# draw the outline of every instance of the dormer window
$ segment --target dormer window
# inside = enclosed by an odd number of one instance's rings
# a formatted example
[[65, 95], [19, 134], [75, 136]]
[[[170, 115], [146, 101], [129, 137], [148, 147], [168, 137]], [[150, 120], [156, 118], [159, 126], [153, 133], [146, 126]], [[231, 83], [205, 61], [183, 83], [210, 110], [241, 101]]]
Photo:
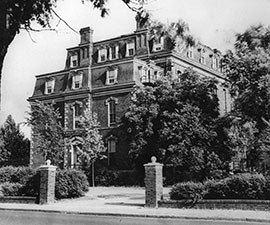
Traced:
[[117, 83], [117, 81], [118, 69], [116, 68], [112, 70], [110, 69], [111, 70], [107, 70], [106, 75], [106, 85], [112, 85]]
[[45, 86], [45, 94], [50, 94], [54, 92], [55, 80], [54, 78], [50, 78], [50, 79], [46, 81]]
[[102, 62], [106, 61], [107, 55], [107, 49], [105, 48], [103, 48], [99, 50], [99, 54], [97, 55], [99, 55], [98, 62]]
[[206, 60], [205, 55], [206, 52], [204, 48], [202, 48], [197, 50], [201, 51], [200, 52], [200, 57], [199, 62], [203, 64], [206, 64]]
[[126, 54], [126, 56], [133, 56], [135, 53], [135, 43], [133, 42], [129, 42], [131, 43], [127, 43]]
[[70, 58], [70, 63], [71, 61], [70, 67], [73, 68], [78, 66], [78, 56], [76, 55], [72, 55]]
[[187, 57], [189, 58], [193, 58], [193, 46], [189, 45], [188, 44], [187, 53]]
[[154, 40], [153, 49], [154, 52], [163, 50], [164, 41], [164, 37], [160, 36], [160, 37]]
[[83, 74], [81, 73], [77, 73], [79, 74], [75, 74], [72, 78], [72, 89], [78, 89], [82, 87], [82, 82]]
[[110, 49], [110, 58], [111, 60], [119, 58], [118, 57], [119, 46], [112, 46]]

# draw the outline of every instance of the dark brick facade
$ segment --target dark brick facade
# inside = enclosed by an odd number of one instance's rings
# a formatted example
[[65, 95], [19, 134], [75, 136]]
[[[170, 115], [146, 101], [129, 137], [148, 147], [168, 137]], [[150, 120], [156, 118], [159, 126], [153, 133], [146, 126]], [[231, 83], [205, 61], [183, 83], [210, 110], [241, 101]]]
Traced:
[[[128, 155], [129, 145], [128, 141], [120, 127], [121, 119], [129, 105], [130, 101], [130, 94], [134, 85], [141, 85], [151, 82], [150, 78], [143, 75], [144, 68], [148, 68], [151, 74], [151, 79], [158, 74], [161, 75], [168, 71], [177, 74], [182, 72], [187, 68], [191, 67], [201, 75], [215, 77], [222, 83], [225, 79], [221, 71], [220, 63], [221, 53], [201, 44], [194, 45], [192, 54], [187, 53], [191, 49], [180, 44], [173, 50], [168, 49], [165, 44], [157, 46], [149, 38], [148, 30], [144, 27], [137, 26], [137, 30], [133, 33], [102, 41], [93, 43], [93, 31], [89, 28], [84, 28], [80, 30], [81, 38], [79, 45], [71, 48], [67, 49], [67, 53], [66, 64], [64, 70], [36, 76], [36, 82], [33, 95], [29, 99], [30, 102], [37, 100], [48, 102], [55, 102], [62, 117], [62, 123], [67, 133], [66, 139], [67, 149], [65, 162], [66, 166], [72, 166], [77, 159], [71, 160], [70, 157], [74, 157], [76, 147], [80, 142], [80, 131], [76, 126], [76, 115], [86, 107], [86, 103], [90, 101], [93, 112], [97, 113], [105, 143], [108, 143], [109, 138], [114, 138], [115, 141], [116, 151], [108, 154], [111, 160], [110, 165], [118, 169], [128, 169], [130, 166]], [[229, 95], [224, 93], [222, 86], [218, 92], [220, 99], [221, 113], [228, 111], [230, 104]], [[35, 141], [33, 138], [32, 143], [31, 165], [35, 167], [39, 166], [43, 159], [35, 153]], [[114, 101], [114, 116], [109, 109], [110, 101]], [[204, 61], [201, 60], [201, 54], [202, 50], [204, 54]], [[217, 59], [213, 66], [213, 58]], [[113, 119], [113, 123], [109, 122]]]

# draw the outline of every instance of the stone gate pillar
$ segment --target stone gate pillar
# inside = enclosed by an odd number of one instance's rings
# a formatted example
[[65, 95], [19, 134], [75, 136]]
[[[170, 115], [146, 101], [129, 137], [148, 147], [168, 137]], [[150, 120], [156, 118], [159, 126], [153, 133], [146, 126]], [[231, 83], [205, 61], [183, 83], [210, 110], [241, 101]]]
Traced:
[[56, 167], [49, 164], [51, 163], [50, 160], [46, 160], [46, 165], [42, 166], [39, 168], [40, 176], [40, 187], [39, 204], [46, 204], [53, 203], [55, 199], [55, 183]]
[[156, 157], [153, 156], [151, 159], [152, 163], [144, 164], [145, 170], [145, 206], [148, 207], [158, 207], [158, 201], [163, 199], [163, 194], [163, 173], [162, 175], [163, 164], [157, 163], [156, 161]]

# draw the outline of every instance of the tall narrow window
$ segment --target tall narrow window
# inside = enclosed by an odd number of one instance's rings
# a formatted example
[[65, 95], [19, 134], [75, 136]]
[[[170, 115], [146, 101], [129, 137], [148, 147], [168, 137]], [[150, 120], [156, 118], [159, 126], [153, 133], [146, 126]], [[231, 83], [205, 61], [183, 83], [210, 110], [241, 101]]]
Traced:
[[116, 46], [112, 46], [110, 49], [110, 58], [111, 60], [119, 58], [118, 57], [118, 52], [119, 48], [116, 44]]
[[103, 48], [99, 50], [99, 54], [97, 55], [99, 55], [98, 62], [102, 62], [106, 61], [107, 55], [107, 49], [105, 48]]
[[188, 44], [187, 55], [188, 58], [193, 58], [193, 46], [189, 45]]
[[80, 128], [80, 117], [82, 113], [81, 106], [79, 103], [75, 103], [73, 106], [73, 129], [77, 129]]
[[200, 51], [200, 63], [205, 64], [206, 64], [205, 51], [206, 53], [205, 49], [202, 48]]
[[116, 153], [116, 150], [117, 138], [111, 135], [112, 136], [108, 137], [106, 141], [107, 141], [107, 145], [108, 153], [107, 157], [108, 161], [108, 166], [111, 166], [114, 162], [115, 156], [114, 158], [114, 153]]
[[111, 97], [112, 98], [107, 99], [105, 103], [106, 107], [107, 105], [108, 115], [108, 126], [111, 126], [115, 124], [116, 122], [116, 105], [118, 102], [119, 101], [115, 98]]

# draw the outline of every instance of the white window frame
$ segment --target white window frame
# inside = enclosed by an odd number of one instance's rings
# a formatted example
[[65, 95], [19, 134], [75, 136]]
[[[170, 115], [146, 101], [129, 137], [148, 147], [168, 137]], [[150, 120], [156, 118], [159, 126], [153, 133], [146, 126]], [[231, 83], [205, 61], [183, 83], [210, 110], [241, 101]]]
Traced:
[[203, 48], [201, 48], [200, 55], [200, 63], [205, 65], [206, 63], [206, 50]]
[[[134, 42], [130, 42], [126, 44], [126, 54], [127, 58], [129, 56], [134, 56], [135, 54], [135, 42], [133, 41]], [[133, 50], [133, 54], [130, 54], [130, 50]]]
[[194, 56], [194, 47], [190, 45], [188, 45], [187, 52], [187, 57], [189, 58], [193, 58]]
[[[83, 73], [81, 72], [79, 73], [78, 73], [72, 76], [72, 89], [80, 89], [82, 86]], [[79, 84], [78, 85], [78, 86], [75, 85]]]
[[116, 68], [112, 70], [107, 70], [106, 73], [106, 85], [113, 85], [118, 83], [117, 79], [118, 77], [118, 69]]
[[78, 66], [78, 56], [76, 53], [74, 56], [73, 54], [70, 58], [70, 68], [73, 68]]
[[[98, 62], [105, 62], [107, 59], [107, 48], [104, 47], [104, 48], [99, 49], [98, 52]], [[103, 58], [104, 56], [104, 60]]]
[[[115, 46], [111, 46], [110, 49], [110, 57], [109, 55], [110, 60], [118, 59], [119, 46], [117, 45], [113, 45]], [[113, 48], [115, 48], [115, 57], [113, 57], [113, 53], [112, 55], [113, 51]]]
[[[117, 123], [116, 110], [116, 106], [118, 103], [118, 99], [116, 98], [111, 97], [105, 101], [105, 105], [107, 106], [107, 115], [108, 127], [112, 127], [111, 126], [116, 124]], [[115, 121], [111, 121], [111, 102], [114, 102], [114, 115]]]
[[[55, 81], [55, 79], [53, 78], [50, 79], [45, 82], [45, 94], [50, 94], [54, 93]], [[50, 90], [52, 91], [49, 91]]]
[[[77, 102], [75, 102], [72, 107], [73, 119], [73, 125], [72, 123], [73, 130], [78, 129], [81, 127], [77, 127], [77, 122], [81, 121], [80, 120], [80, 118], [82, 114], [82, 104]], [[79, 112], [77, 111], [75, 110], [79, 110]], [[80, 113], [77, 115], [75, 114]]]
[[156, 38], [153, 43], [153, 51], [156, 52], [160, 51], [164, 49], [164, 38], [165, 37], [161, 36], [156, 40]]

